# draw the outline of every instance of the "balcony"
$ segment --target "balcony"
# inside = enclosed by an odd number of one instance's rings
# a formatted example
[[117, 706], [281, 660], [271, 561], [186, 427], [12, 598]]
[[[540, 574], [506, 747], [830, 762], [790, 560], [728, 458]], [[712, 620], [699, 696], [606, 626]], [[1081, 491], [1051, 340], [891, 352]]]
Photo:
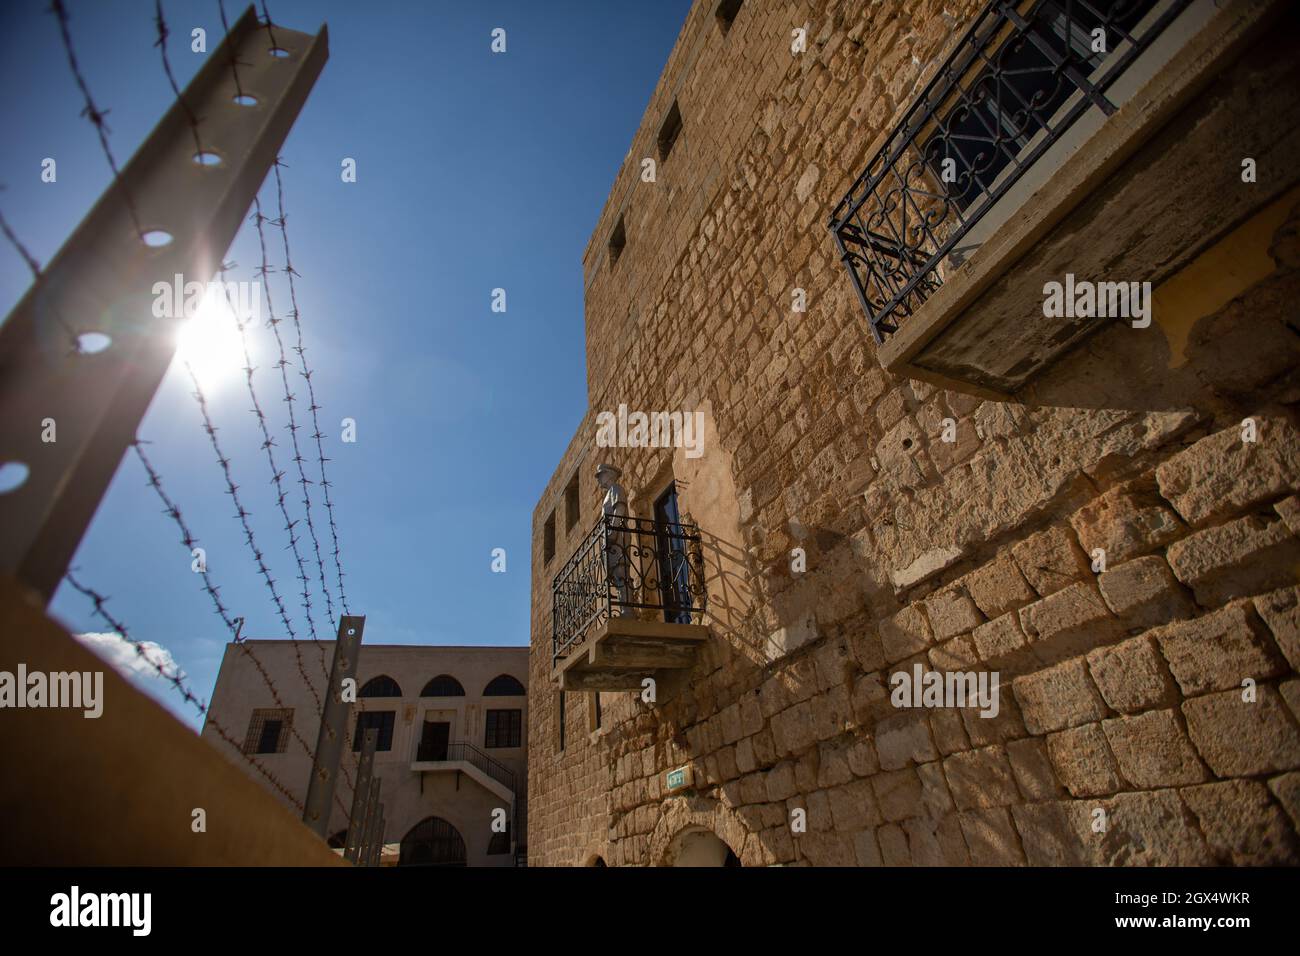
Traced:
[[[1269, 0], [1215, 6], [1207, 1], [997, 0], [983, 10], [883, 143], [833, 212], [829, 227], [873, 336], [881, 364], [892, 372], [989, 397], [1009, 396], [1089, 335], [1125, 315], [1045, 318], [1044, 283], [1065, 281], [1066, 272], [1099, 282], [1161, 281], [1171, 276], [1214, 240], [1283, 192], [1296, 180], [1297, 104], [1293, 80], [1296, 58], [1276, 36], [1286, 4]], [[1241, 157], [1278, 165], [1271, 182], [1242, 188]]]
[[670, 522], [628, 517], [602, 516], [553, 580], [553, 668], [562, 690], [640, 690], [645, 677], [657, 677], [664, 671], [690, 669], [709, 630], [702, 622], [706, 601], [701, 533], [690, 521]]

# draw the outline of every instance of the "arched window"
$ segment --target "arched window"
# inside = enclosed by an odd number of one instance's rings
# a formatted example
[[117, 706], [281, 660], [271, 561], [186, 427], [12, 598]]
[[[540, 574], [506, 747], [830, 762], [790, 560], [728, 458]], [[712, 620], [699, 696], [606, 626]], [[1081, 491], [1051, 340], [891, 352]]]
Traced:
[[411, 829], [401, 841], [400, 848], [399, 865], [453, 867], [466, 865], [466, 851], [464, 841], [454, 826], [439, 817], [430, 816]]
[[375, 698], [402, 697], [402, 691], [396, 681], [386, 675], [380, 675], [366, 682], [358, 693], [358, 697], [365, 698]]
[[464, 688], [456, 678], [446, 674], [442, 674], [430, 680], [425, 686], [420, 695], [422, 697], [461, 697], [465, 696]]
[[509, 675], [501, 674], [490, 681], [483, 691], [483, 696], [526, 696], [526, 691], [523, 685], [515, 678]]

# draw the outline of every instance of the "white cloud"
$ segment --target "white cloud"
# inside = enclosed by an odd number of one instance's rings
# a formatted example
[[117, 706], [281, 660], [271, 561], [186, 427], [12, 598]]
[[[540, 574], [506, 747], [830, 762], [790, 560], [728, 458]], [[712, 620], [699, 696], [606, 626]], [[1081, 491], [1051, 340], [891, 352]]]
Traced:
[[168, 674], [179, 674], [180, 670], [170, 651], [155, 642], [149, 641], [141, 642], [145, 653], [139, 654], [134, 644], [115, 632], [75, 634], [76, 638], [126, 677], [162, 679], [153, 663], [159, 664]]

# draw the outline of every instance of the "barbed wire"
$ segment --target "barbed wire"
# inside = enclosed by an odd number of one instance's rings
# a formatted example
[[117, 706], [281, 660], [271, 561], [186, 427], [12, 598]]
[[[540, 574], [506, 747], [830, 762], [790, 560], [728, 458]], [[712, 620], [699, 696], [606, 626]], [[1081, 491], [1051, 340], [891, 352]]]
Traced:
[[303, 806], [279, 779], [251, 755], [219, 723], [206, 704], [185, 685], [183, 671], [171, 672], [157, 659], [149, 655], [143, 643], [132, 636], [124, 624], [107, 610], [107, 597], [76, 579], [73, 568], [64, 575], [71, 586], [92, 601], [95, 615], [106, 622], [110, 628], [124, 640], [132, 644], [137, 654], [153, 667], [159, 675], [170, 683], [205, 719], [206, 725], [211, 727], [256, 769], [281, 793], [301, 811]]
[[320, 698], [307, 675], [302, 659], [300, 644], [263, 553], [257, 546], [254, 532], [249, 519], [251, 514], [240, 499], [230, 466], [230, 460], [223, 450], [217, 436], [217, 429], [212, 420], [206, 396], [192, 367], [187, 361], [183, 363], [194, 387], [192, 394], [199, 406], [203, 421], [203, 429], [208, 437], [226, 484], [226, 493], [231, 497], [247, 543], [260, 573], [272, 597], [274, 604], [292, 643], [299, 671], [313, 697], [318, 715], [323, 712]]
[[[343, 583], [344, 573], [341, 566], [341, 552], [334, 506], [330, 492], [331, 484], [327, 478], [323, 445], [324, 435], [320, 427], [318, 415], [321, 408], [314, 391], [313, 374], [306, 360], [304, 342], [294, 278], [302, 276], [293, 267], [287, 225], [288, 216], [285, 208], [283, 182], [280, 169], [287, 167], [278, 155], [273, 165], [277, 193], [278, 219], [271, 221], [281, 232], [291, 304], [290, 314], [293, 319], [297, 338], [296, 351], [301, 363], [301, 374], [306, 382], [320, 474], [319, 484], [322, 489], [332, 541], [332, 555], [336, 573], [340, 604], [345, 614], [350, 614]], [[308, 504], [307, 522], [314, 545], [329, 617], [334, 628], [333, 603], [324, 580], [324, 570], [317, 536]], [[278, 46], [272, 31], [272, 19], [266, 1], [262, 0], [263, 21], [272, 46]], [[299, 460], [300, 479], [303, 484], [305, 498], [307, 481]], [[296, 429], [294, 435], [295, 450], [297, 451]]]
[[170, 32], [165, 20], [161, 0], [155, 0], [155, 21], [158, 37], [154, 45], [160, 49], [163, 69], [177, 101], [186, 115], [194, 141], [196, 154], [203, 152], [198, 133], [198, 118], [184, 98], [171, 68], [166, 45]]
[[131, 637], [125, 626], [107, 610], [107, 597], [78, 581], [74, 574], [75, 569], [70, 569], [65, 575], [66, 580], [76, 590], [92, 601], [94, 614], [107, 623], [112, 630], [133, 646], [137, 654], [153, 667], [160, 677], [166, 680], [182, 697], [188, 703], [194, 706], [201, 716], [207, 713], [207, 704], [190, 690], [184, 681], [185, 675], [178, 667], [175, 671], [170, 671], [159, 661], [151, 656], [142, 642]]
[[58, 20], [62, 43], [75, 81], [85, 101], [85, 105], [81, 114], [89, 120], [96, 130], [102, 150], [113, 174], [114, 184], [122, 194], [138, 236], [143, 236], [144, 232], [133, 200], [121, 177], [119, 168], [108, 140], [108, 128], [105, 120], [108, 110], [100, 110], [94, 102], [79, 64], [71, 38], [69, 26], [69, 16], [62, 0], [52, 0], [51, 10]]
[[[291, 436], [295, 460], [301, 478], [305, 509], [310, 516], [310, 502], [305, 476], [302, 471], [302, 457], [298, 446], [297, 435], [298, 428], [294, 408], [294, 396], [291, 389], [287, 369], [290, 363], [287, 357], [279, 327], [280, 320], [275, 313], [269, 277], [274, 270], [268, 259], [263, 223], [267, 220], [262, 211], [259, 197], [254, 196], [254, 211], [251, 220], [255, 225], [261, 253], [261, 264], [254, 272], [262, 278], [263, 291], [268, 310], [267, 327], [272, 331], [278, 351], [278, 360], [274, 363], [280, 372], [288, 418], [287, 428]], [[310, 580], [297, 543], [298, 539], [293, 529], [297, 522], [288, 522], [288, 528], [292, 550], [298, 566], [298, 576], [303, 586], [301, 594], [304, 612], [312, 637], [317, 640], [310, 595]]]
[[39, 263], [19, 239], [5, 218], [2, 212], [0, 212], [0, 230], [23, 259], [32, 274], [34, 281], [41, 278], [41, 268]]
[[[227, 273], [233, 266], [222, 262], [219, 271], [225, 295], [239, 333], [244, 357], [244, 369], [247, 388], [252, 405], [250, 410], [256, 419], [263, 437], [262, 447], [265, 452], [272, 476], [271, 480], [275, 487], [277, 504], [284, 520], [297, 561], [301, 570], [303, 562], [298, 552], [293, 529], [294, 522], [288, 512], [286, 502], [288, 494], [283, 485], [284, 471], [279, 468], [274, 453], [275, 442], [270, 433], [266, 415], [259, 400], [254, 383], [254, 370], [247, 331], [247, 324], [240, 315], [236, 306], [230, 295], [230, 286], [226, 279]], [[328, 679], [323, 644], [316, 638], [322, 671]]]
[[[283, 246], [285, 263], [284, 270], [288, 280], [291, 308], [289, 313], [293, 320], [297, 341], [294, 351], [298, 354], [301, 366], [300, 373], [306, 382], [313, 429], [313, 437], [316, 441], [320, 474], [320, 480], [333, 542], [333, 556], [338, 582], [340, 601], [345, 613], [349, 613], [343, 585], [339, 543], [333, 505], [329, 490], [330, 484], [326, 476], [322, 441], [323, 437], [318, 418], [320, 407], [314, 390], [313, 373], [306, 360], [304, 340], [296, 291], [295, 276], [302, 277], [293, 267], [287, 228], [287, 213], [285, 209], [283, 183], [280, 170], [285, 165], [278, 155], [273, 165], [277, 194], [278, 219], [270, 221], [280, 229]], [[324, 564], [306, 490], [308, 481], [302, 467], [302, 457], [298, 449], [295, 433], [295, 448], [307, 511], [307, 524], [313, 544], [319, 572], [320, 585], [325, 597], [331, 625], [335, 627], [333, 602], [326, 582]]]

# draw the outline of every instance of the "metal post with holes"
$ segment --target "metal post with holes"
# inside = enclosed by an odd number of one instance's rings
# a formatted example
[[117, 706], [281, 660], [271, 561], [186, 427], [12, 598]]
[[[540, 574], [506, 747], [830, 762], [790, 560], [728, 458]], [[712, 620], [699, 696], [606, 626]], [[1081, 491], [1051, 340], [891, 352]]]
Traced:
[[380, 804], [380, 818], [374, 827], [374, 835], [372, 840], [370, 840], [370, 866], [378, 866], [383, 857], [383, 823], [385, 823], [385, 819], [383, 819], [383, 804]]
[[340, 619], [329, 683], [323, 705], [321, 722], [303, 815], [304, 822], [321, 837], [325, 839], [336, 788], [350, 706], [342, 693], [345, 679], [355, 680], [359, 653], [366, 617], [344, 615]]
[[[210, 282], [329, 56], [326, 28], [315, 35], [274, 27], [277, 56], [251, 5], [187, 86], [182, 97], [198, 120], [199, 155], [185, 108], [176, 101], [0, 327], [0, 463], [26, 468], [24, 483], [0, 496], [0, 574], [13, 574], [50, 601], [174, 356], [179, 316], [155, 317], [154, 304], [163, 301], [154, 286]], [[106, 346], [90, 355], [78, 345], [89, 332], [108, 337]], [[232, 56], [245, 98], [237, 103]]]
[[374, 756], [377, 743], [377, 729], [370, 728], [365, 731], [354, 789], [349, 823], [345, 845], [344, 857], [349, 861], [356, 862], [359, 848], [364, 839], [363, 827], [369, 798]]
[[370, 780], [369, 793], [365, 806], [360, 831], [362, 835], [362, 839], [355, 856], [355, 861], [358, 865], [366, 866], [371, 854], [374, 838], [374, 830], [379, 810], [379, 800], [381, 785], [381, 779], [372, 773]]

